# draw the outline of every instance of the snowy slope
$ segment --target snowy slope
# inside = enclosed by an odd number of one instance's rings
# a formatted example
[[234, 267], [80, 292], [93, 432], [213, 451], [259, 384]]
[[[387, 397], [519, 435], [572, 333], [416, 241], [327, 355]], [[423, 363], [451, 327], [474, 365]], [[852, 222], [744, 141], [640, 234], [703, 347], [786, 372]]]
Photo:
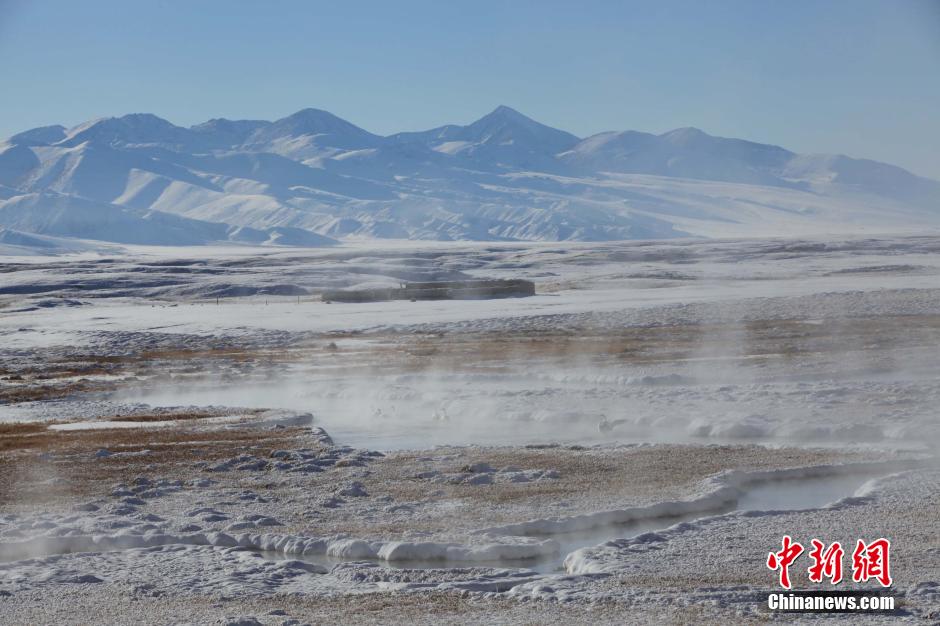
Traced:
[[25, 233], [0, 227], [0, 256], [45, 256], [61, 254], [71, 254], [87, 252], [104, 252], [109, 251], [109, 244], [96, 244], [69, 238], [59, 238]]
[[334, 245], [335, 240], [305, 230], [290, 228], [257, 229], [196, 220], [157, 211], [129, 209], [121, 206], [49, 192], [40, 192], [13, 196], [0, 202], [0, 224], [7, 228], [22, 232], [59, 237], [70, 237], [130, 244], [165, 245], [201, 245], [218, 242], [233, 242], [258, 244], [271, 243], [307, 247]]
[[690, 127], [658, 135], [633, 131], [602, 133], [582, 140], [502, 106], [475, 122], [381, 137], [323, 110], [306, 109], [276, 121], [214, 119], [187, 129], [146, 113], [99, 119], [71, 128], [48, 126], [21, 132], [0, 145], [0, 226], [21, 231], [129, 243], [193, 244], [230, 240], [321, 246], [334, 238], [398, 238], [452, 240], [607, 240], [693, 236], [744, 236], [937, 229], [940, 225], [940, 184], [887, 164], [837, 155], [800, 155], [780, 147], [712, 136]]

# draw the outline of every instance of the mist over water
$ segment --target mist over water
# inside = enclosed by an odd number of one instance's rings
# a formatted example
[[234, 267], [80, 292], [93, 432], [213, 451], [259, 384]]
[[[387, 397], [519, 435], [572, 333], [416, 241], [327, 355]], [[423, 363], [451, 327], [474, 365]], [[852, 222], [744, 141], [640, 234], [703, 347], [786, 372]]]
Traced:
[[813, 346], [811, 337], [795, 352], [792, 334], [813, 326], [812, 322], [781, 331], [728, 324], [694, 332], [689, 340], [648, 359], [608, 351], [603, 341], [588, 352], [576, 346], [537, 358], [509, 344], [499, 358], [488, 362], [440, 365], [431, 357], [417, 370], [392, 362], [383, 354], [350, 349], [357, 359], [352, 368], [342, 364], [344, 357], [332, 361], [316, 356], [285, 367], [259, 362], [249, 373], [189, 375], [120, 392], [115, 399], [161, 406], [189, 405], [284, 409], [309, 413], [341, 443], [377, 449], [417, 449], [441, 445], [484, 445], [611, 442], [752, 443], [815, 445], [874, 444], [907, 445], [925, 437], [931, 399], [938, 396], [937, 379], [930, 371], [931, 353], [915, 350], [896, 355], [884, 345], [877, 354], [857, 353], [863, 346]]
[[[147, 354], [141, 375], [123, 379], [111, 399], [154, 404], [270, 408], [309, 412], [340, 441], [382, 449], [426, 447], [441, 443], [748, 442], [818, 445], [907, 443], [940, 440], [933, 407], [940, 401], [938, 309], [936, 238], [866, 240], [616, 242], [593, 244], [463, 244], [452, 246], [399, 243], [386, 249], [361, 246], [328, 253], [211, 256], [156, 263], [129, 257], [111, 265], [99, 284], [83, 282], [81, 296], [96, 306], [48, 307], [8, 322], [17, 347], [35, 349], [57, 333], [95, 349]], [[388, 302], [326, 305], [316, 298], [317, 289], [378, 282], [395, 285], [417, 267], [426, 279], [460, 270], [468, 276], [531, 279], [537, 283], [536, 297], [495, 301]], [[311, 292], [310, 298], [204, 300], [223, 286], [257, 290], [287, 282]], [[88, 296], [117, 283], [131, 300], [116, 303]], [[25, 272], [22, 281], [48, 281], [58, 270]], [[210, 354], [217, 339], [239, 353], [236, 358]], [[141, 275], [169, 286], [149, 292]], [[110, 346], [105, 328], [116, 331], [120, 345]], [[94, 276], [100, 269], [90, 263], [81, 270]], [[148, 351], [165, 343], [170, 354]]]

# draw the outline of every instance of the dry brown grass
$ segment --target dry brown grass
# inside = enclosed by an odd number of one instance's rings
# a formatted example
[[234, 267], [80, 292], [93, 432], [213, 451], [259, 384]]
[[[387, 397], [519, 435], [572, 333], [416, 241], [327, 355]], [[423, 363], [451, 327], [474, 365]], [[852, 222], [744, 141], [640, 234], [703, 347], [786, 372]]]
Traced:
[[140, 415], [133, 415], [106, 417], [101, 418], [102, 420], [116, 422], [148, 423], [155, 422], [196, 420], [225, 415], [229, 413], [222, 411], [192, 411], [190, 412], [181, 412], [163, 413]]
[[758, 321], [741, 324], [711, 324], [622, 329], [602, 332], [465, 333], [450, 335], [410, 335], [402, 337], [384, 337], [371, 347], [377, 362], [414, 371], [444, 369], [456, 370], [531, 360], [596, 362], [645, 363], [668, 362], [699, 356], [712, 346], [744, 356], [793, 358], [814, 353], [840, 353], [851, 349], [884, 348], [908, 346], [940, 345], [940, 316], [896, 316], [890, 317], [821, 320], [817, 323], [795, 320]]
[[0, 438], [15, 436], [43, 431], [47, 430], [47, 423], [35, 422], [16, 422], [12, 423], [0, 423]]
[[314, 351], [321, 351], [329, 348], [321, 341], [304, 341], [293, 345], [274, 348], [243, 348], [235, 347], [188, 349], [169, 349], [146, 351], [132, 358], [137, 362], [168, 361], [217, 360], [224, 360], [236, 362], [262, 360], [270, 362], [291, 362], [303, 357]]
[[[330, 366], [335, 376], [362, 375], [363, 368], [378, 373], [386, 371], [406, 372], [486, 370], [492, 374], [532, 362], [598, 364], [645, 364], [678, 361], [701, 356], [712, 348], [744, 357], [792, 359], [814, 354], [841, 354], [848, 350], [879, 349], [909, 346], [940, 345], [940, 316], [896, 316], [890, 317], [820, 320], [817, 324], [799, 320], [756, 321], [743, 324], [688, 325], [595, 331], [560, 331], [400, 334], [392, 333], [332, 333], [287, 346], [275, 348], [218, 348], [153, 350], [130, 356], [80, 356], [16, 371], [4, 371], [0, 383], [0, 403], [50, 400], [88, 393], [113, 391], [122, 385], [121, 381], [83, 378], [108, 374], [156, 381], [173, 373], [196, 377], [204, 370], [215, 370], [226, 363], [249, 368], [313, 360]], [[344, 346], [336, 348], [334, 340], [345, 339]]]
[[[0, 430], [0, 505], [21, 501], [36, 503], [52, 501], [60, 497], [102, 493], [101, 485], [130, 480], [136, 475], [154, 471], [162, 476], [183, 478], [192, 474], [191, 464], [197, 461], [216, 462], [249, 451], [263, 457], [278, 448], [296, 446], [297, 438], [306, 432], [301, 428], [287, 428], [274, 430], [244, 429], [204, 429], [194, 425], [194, 418], [181, 420], [181, 427], [127, 428], [65, 431], [48, 429], [46, 424], [6, 424]], [[107, 458], [104, 462], [93, 454], [102, 447], [114, 452], [149, 452], [145, 455]], [[61, 479], [54, 485], [37, 485], [51, 476]]]
[[106, 385], [95, 385], [88, 382], [75, 382], [63, 385], [45, 384], [31, 386], [23, 385], [0, 387], [0, 404], [12, 404], [24, 402], [51, 400], [59, 399], [78, 394], [94, 391], [100, 391]]

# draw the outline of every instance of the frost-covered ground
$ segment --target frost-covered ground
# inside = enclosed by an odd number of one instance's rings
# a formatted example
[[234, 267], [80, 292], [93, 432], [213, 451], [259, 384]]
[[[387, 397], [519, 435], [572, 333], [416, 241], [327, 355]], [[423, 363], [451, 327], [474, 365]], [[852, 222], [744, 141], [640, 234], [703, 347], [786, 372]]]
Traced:
[[[594, 244], [392, 244], [309, 251], [265, 248], [126, 248], [53, 257], [4, 257], [0, 265], [0, 606], [9, 623], [206, 623], [252, 617], [265, 624], [336, 622], [732, 622], [773, 618], [762, 606], [775, 581], [763, 561], [784, 534], [853, 544], [858, 537], [891, 537], [896, 592], [904, 607], [889, 619], [936, 620], [940, 610], [936, 411], [940, 398], [940, 237], [885, 237], [837, 240], [685, 241]], [[529, 278], [537, 283], [538, 296], [514, 300], [326, 304], [317, 297], [323, 289], [478, 276]]]

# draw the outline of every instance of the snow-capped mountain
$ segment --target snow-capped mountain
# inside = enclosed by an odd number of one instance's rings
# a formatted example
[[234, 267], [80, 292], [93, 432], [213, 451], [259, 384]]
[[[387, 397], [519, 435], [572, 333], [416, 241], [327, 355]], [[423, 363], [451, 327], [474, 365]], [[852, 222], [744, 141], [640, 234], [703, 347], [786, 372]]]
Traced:
[[787, 181], [777, 174], [795, 154], [782, 148], [739, 140], [713, 137], [695, 128], [680, 128], [661, 135], [655, 135], [633, 131], [601, 133], [581, 141], [570, 150], [559, 155], [559, 159], [583, 172], [610, 171], [648, 174], [662, 176], [733, 182], [787, 186]]
[[344, 238], [409, 238], [453, 240], [605, 240], [691, 236], [747, 236], [870, 231], [898, 231], [940, 227], [940, 183], [886, 164], [838, 155], [800, 155], [780, 147], [712, 136], [690, 127], [658, 135], [634, 131], [602, 133], [583, 139], [537, 122], [508, 107], [502, 106], [473, 123], [380, 137], [323, 110], [306, 109], [276, 121], [213, 119], [186, 129], [149, 113], [99, 119], [70, 128], [47, 126], [18, 133], [0, 145], [0, 226], [20, 232], [128, 243], [191, 244], [225, 241], [323, 246]]
[[449, 125], [421, 132], [403, 133], [393, 136], [393, 140], [420, 145], [440, 153], [471, 160], [476, 164], [486, 169], [494, 167], [510, 170], [526, 169], [543, 170], [558, 170], [558, 164], [555, 155], [571, 148], [580, 141], [576, 136], [541, 124], [506, 106], [499, 106], [492, 112], [468, 126]]

